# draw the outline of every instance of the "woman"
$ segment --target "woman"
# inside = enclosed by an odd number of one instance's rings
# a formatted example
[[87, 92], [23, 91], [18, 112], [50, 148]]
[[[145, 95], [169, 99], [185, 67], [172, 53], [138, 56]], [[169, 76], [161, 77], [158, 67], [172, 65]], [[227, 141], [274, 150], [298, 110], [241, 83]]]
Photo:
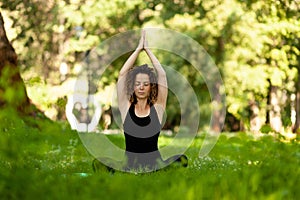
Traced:
[[[163, 160], [158, 149], [158, 139], [162, 126], [163, 116], [165, 111], [168, 92], [166, 73], [157, 59], [148, 47], [145, 32], [143, 30], [138, 46], [125, 63], [120, 71], [117, 86], [118, 104], [121, 115], [124, 130], [126, 149], [126, 156], [125, 163], [122, 162], [123, 169], [126, 171], [131, 171], [142, 170], [143, 172], [148, 171], [155, 171], [174, 162], [186, 167], [188, 162], [186, 155], [177, 155], [167, 159], [168, 160]], [[138, 55], [144, 50], [150, 59], [154, 68], [151, 68], [146, 64], [137, 67], [133, 67]], [[93, 167], [94, 171], [98, 171], [101, 167], [103, 170], [103, 165], [95, 159], [93, 163]], [[108, 171], [114, 171], [112, 168], [108, 167]]]
[[[155, 170], [174, 161], [181, 162], [185, 167], [187, 164], [187, 158], [183, 155], [174, 156], [166, 160], [162, 160], [161, 156], [158, 150], [158, 139], [162, 125], [163, 116], [165, 111], [168, 92], [166, 73], [158, 60], [148, 47], [145, 31], [143, 31], [138, 46], [125, 63], [122, 68], [119, 75], [117, 86], [118, 102], [122, 120], [124, 131], [126, 147], [127, 164], [127, 168], [132, 169], [144, 169]], [[151, 61], [154, 68], [151, 68], [146, 64], [137, 67], [133, 67], [139, 53], [144, 50]]]

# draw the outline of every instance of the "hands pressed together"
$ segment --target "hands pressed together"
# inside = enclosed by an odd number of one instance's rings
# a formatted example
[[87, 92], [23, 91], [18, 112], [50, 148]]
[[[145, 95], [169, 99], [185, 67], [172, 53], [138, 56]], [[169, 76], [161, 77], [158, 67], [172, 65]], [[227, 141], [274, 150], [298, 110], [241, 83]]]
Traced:
[[143, 50], [147, 50], [148, 48], [148, 42], [146, 38], [146, 31], [144, 30], [142, 30], [142, 34], [138, 45], [137, 48], [137, 50], [141, 51]]

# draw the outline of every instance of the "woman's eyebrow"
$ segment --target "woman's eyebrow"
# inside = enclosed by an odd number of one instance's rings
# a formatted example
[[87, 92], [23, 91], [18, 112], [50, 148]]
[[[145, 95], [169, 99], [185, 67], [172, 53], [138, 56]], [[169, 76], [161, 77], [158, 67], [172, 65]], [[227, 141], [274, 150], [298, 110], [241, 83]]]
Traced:
[[146, 80], [148, 81], [134, 81], [137, 83], [141, 83], [141, 82], [145, 83], [149, 83], [151, 81]]

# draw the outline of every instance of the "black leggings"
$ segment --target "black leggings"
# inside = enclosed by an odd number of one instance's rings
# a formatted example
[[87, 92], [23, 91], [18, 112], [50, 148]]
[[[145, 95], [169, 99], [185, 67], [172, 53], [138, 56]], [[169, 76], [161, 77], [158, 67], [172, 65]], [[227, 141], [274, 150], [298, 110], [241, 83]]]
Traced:
[[147, 172], [156, 171], [173, 167], [187, 167], [188, 165], [188, 159], [186, 155], [182, 154], [183, 155], [175, 155], [165, 160], [159, 160], [154, 164], [145, 165], [143, 164], [139, 165], [139, 162], [137, 165], [133, 165], [132, 162], [128, 162], [126, 158], [126, 163], [124, 160], [120, 161], [117, 161], [110, 158], [103, 158], [103, 157], [96, 159], [94, 159], [92, 165], [94, 173], [95, 172], [103, 171], [114, 172], [117, 170], [129, 172]]

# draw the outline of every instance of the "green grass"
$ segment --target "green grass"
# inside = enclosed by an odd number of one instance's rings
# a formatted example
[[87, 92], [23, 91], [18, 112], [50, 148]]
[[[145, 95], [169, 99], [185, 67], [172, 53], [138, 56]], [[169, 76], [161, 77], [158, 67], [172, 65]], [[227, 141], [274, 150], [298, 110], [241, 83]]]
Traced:
[[[198, 157], [200, 147], [203, 140], [202, 136], [196, 138], [186, 153], [190, 159], [188, 168], [170, 169], [144, 174], [133, 174], [118, 172], [111, 174], [107, 172], [94, 174], [90, 165], [94, 158], [88, 153], [78, 136], [77, 132], [71, 130], [67, 124], [54, 122], [43, 119], [22, 118], [14, 114], [12, 110], [1, 110], [0, 115], [0, 199], [33, 199], [37, 198], [50, 199], [181, 199], [300, 199], [300, 151], [299, 138], [292, 141], [284, 143], [270, 136], [266, 136], [259, 139], [254, 139], [245, 133], [229, 134], [223, 134], [209, 155], [203, 158]], [[108, 138], [119, 146], [124, 147], [122, 135], [113, 135]], [[168, 144], [172, 138], [161, 136], [160, 145]]]

